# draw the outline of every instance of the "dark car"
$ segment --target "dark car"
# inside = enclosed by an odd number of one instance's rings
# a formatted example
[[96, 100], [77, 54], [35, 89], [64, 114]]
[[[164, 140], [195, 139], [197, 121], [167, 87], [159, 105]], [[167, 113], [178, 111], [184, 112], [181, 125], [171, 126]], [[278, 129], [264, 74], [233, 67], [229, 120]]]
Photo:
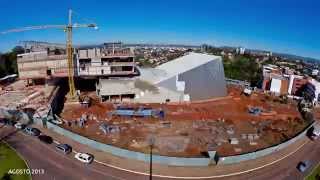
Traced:
[[72, 152], [72, 147], [70, 145], [66, 144], [58, 144], [56, 147], [57, 150], [63, 152], [64, 154], [68, 154]]
[[38, 136], [42, 133], [41, 132], [39, 129], [30, 127], [26, 127], [24, 130], [24, 132], [30, 135], [34, 136]]
[[14, 126], [17, 122], [16, 121], [8, 120], [7, 123], [7, 125], [12, 126]]
[[310, 166], [310, 162], [308, 161], [302, 161], [298, 163], [297, 168], [301, 173], [305, 172]]
[[8, 123], [8, 119], [2, 118], [0, 118], [0, 124], [5, 125]]
[[52, 144], [53, 142], [53, 138], [49, 136], [45, 135], [42, 135], [38, 136], [39, 140], [43, 142], [48, 144]]

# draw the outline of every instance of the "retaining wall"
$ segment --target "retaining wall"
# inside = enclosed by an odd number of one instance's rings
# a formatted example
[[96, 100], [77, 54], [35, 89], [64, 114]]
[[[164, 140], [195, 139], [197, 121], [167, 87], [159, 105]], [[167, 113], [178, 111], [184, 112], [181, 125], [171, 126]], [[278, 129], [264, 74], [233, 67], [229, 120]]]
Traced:
[[[151, 155], [138, 152], [131, 151], [113, 146], [104, 144], [87, 138], [74, 133], [58, 126], [50, 122], [47, 122], [47, 128], [52, 130], [59, 134], [63, 135], [80, 143], [87, 145], [95, 149], [110, 153], [117, 156], [148, 162]], [[295, 142], [301, 138], [306, 135], [307, 130], [314, 124], [310, 124], [303, 132], [291, 139], [285, 142], [275, 146], [254, 152], [235, 156], [221, 157], [217, 160], [217, 164], [231, 164], [254, 159], [276, 152], [282, 149]], [[161, 164], [176, 166], [207, 166], [216, 163], [215, 158], [217, 157], [205, 158], [192, 158], [172, 157], [156, 155], [153, 155], [153, 162]]]

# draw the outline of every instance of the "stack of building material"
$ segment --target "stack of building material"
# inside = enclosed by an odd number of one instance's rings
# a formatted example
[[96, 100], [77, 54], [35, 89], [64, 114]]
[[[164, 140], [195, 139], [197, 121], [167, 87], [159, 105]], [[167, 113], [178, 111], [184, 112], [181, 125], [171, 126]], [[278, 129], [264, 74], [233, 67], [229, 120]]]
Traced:
[[229, 140], [230, 144], [235, 145], [239, 144], [239, 140], [236, 138], [230, 138]]
[[257, 107], [249, 107], [248, 111], [249, 111], [250, 114], [256, 115], [260, 115], [261, 111], [262, 112], [261, 108]]
[[140, 107], [138, 109], [130, 107], [124, 107], [118, 106], [114, 112], [113, 110], [110, 114], [112, 117], [112, 115], [128, 117], [158, 117], [163, 118], [164, 116], [164, 111], [160, 109], [159, 110], [150, 108]]
[[120, 127], [115, 125], [109, 125], [105, 123], [103, 125], [102, 123], [99, 127], [100, 130], [103, 131], [104, 134], [112, 133], [116, 133], [120, 131]]

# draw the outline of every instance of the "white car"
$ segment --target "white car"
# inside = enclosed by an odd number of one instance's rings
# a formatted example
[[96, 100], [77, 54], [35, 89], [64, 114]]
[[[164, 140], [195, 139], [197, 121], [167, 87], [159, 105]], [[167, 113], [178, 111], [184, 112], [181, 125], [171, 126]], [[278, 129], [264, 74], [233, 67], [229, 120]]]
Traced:
[[16, 127], [14, 128], [20, 129], [24, 129], [25, 128], [25, 124], [23, 124], [19, 122], [14, 125]]
[[76, 153], [75, 156], [76, 159], [84, 163], [90, 163], [92, 162], [94, 157], [93, 156], [93, 155], [86, 153]]

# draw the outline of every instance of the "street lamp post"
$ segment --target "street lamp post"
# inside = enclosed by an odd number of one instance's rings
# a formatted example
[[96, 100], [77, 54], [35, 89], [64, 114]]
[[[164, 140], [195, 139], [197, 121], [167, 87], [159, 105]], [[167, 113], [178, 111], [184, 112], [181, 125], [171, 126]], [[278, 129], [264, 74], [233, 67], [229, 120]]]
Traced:
[[149, 167], [149, 180], [152, 180], [152, 151], [154, 146], [155, 140], [154, 136], [150, 136], [152, 137], [149, 139], [150, 148], [150, 152]]
[[153, 145], [150, 145], [150, 171], [149, 169], [150, 173], [149, 176], [149, 180], [152, 180], [152, 153]]

